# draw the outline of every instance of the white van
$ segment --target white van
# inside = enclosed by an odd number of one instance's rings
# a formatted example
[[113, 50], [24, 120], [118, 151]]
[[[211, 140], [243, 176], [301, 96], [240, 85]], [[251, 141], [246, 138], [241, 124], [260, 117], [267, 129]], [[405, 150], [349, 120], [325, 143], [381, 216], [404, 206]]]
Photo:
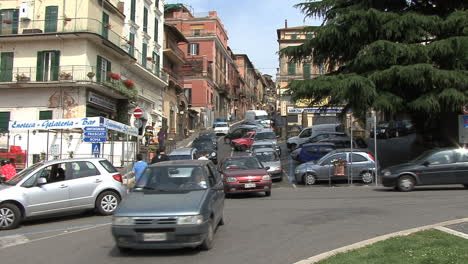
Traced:
[[326, 132], [341, 132], [342, 128], [342, 124], [318, 124], [320, 125], [315, 125], [304, 128], [299, 134], [298, 136], [292, 137], [287, 140], [287, 147], [291, 150], [304, 143], [310, 138], [311, 138], [321, 133]]
[[245, 114], [245, 120], [249, 121], [262, 120], [267, 120], [269, 119], [268, 114], [265, 110], [247, 110]]

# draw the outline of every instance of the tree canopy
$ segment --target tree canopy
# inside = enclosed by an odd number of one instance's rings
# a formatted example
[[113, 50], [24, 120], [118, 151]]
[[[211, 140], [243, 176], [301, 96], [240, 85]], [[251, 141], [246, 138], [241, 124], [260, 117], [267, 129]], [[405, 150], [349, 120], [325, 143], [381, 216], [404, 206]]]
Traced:
[[305, 31], [313, 31], [314, 37], [300, 46], [286, 48], [280, 51], [280, 55], [289, 57], [293, 61], [312, 60], [314, 64], [327, 64], [329, 73], [309, 80], [298, 80], [290, 82], [289, 89], [293, 99], [311, 98], [316, 102], [329, 97], [328, 106], [344, 105], [347, 109], [351, 108], [357, 117], [363, 117], [371, 108], [390, 113], [408, 113], [422, 118], [427, 121], [437, 119], [442, 113], [459, 112], [468, 102], [468, 15], [466, 0], [326, 0], [318, 1], [310, 0], [296, 5], [308, 17], [323, 17], [323, 26], [306, 28]]

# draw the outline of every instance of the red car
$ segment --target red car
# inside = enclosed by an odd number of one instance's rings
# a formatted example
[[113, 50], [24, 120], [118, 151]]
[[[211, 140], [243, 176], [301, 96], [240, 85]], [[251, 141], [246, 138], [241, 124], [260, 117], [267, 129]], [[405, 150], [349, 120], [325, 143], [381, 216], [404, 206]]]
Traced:
[[252, 132], [248, 132], [244, 137], [237, 139], [231, 141], [231, 144], [234, 148], [236, 150], [244, 151], [248, 149], [252, 146], [256, 132], [254, 131], [250, 131]]
[[239, 156], [237, 157], [229, 157], [224, 159], [220, 164], [220, 169], [223, 175], [224, 190], [226, 195], [236, 193], [259, 192], [265, 192], [266, 197], [271, 195], [272, 181], [270, 176], [267, 171], [268, 167], [263, 167], [261, 163], [255, 157], [247, 156]]

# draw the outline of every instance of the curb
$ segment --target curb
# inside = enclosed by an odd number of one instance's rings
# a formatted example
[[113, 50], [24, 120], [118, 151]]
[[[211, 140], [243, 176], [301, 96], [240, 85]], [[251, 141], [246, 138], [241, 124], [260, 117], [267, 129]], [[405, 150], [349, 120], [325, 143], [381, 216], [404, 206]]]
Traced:
[[333, 256], [339, 253], [343, 253], [348, 251], [365, 247], [381, 241], [386, 240], [390, 238], [402, 236], [406, 236], [417, 232], [444, 226], [468, 222], [468, 218], [459, 219], [442, 222], [435, 224], [423, 226], [405, 230], [392, 233], [380, 236], [359, 242], [346, 246], [339, 248], [326, 252], [311, 257], [294, 263], [295, 264], [308, 264], [315, 263]]

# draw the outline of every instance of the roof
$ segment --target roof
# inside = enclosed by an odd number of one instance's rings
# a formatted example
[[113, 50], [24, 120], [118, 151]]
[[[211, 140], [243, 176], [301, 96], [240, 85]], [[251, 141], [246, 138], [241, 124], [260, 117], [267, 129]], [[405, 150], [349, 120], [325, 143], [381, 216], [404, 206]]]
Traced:
[[199, 166], [207, 164], [212, 161], [208, 160], [176, 160], [174, 161], [168, 161], [160, 162], [153, 164], [149, 165], [149, 167], [155, 167], [174, 166], [196, 166], [198, 165]]
[[49, 164], [53, 164], [65, 162], [85, 161], [99, 161], [108, 160], [104, 158], [95, 158], [91, 157], [89, 158], [80, 158], [66, 159], [56, 160], [46, 161], [42, 163], [46, 165]]
[[173, 150], [169, 155], [169, 156], [174, 155], [188, 155], [186, 154], [190, 155], [194, 149], [195, 148], [180, 148]]
[[178, 28], [173, 25], [166, 23], [164, 23], [165, 30], [164, 28], [164, 30], [171, 33], [175, 36], [177, 41], [180, 42], [188, 42], [188, 41], [184, 35], [180, 32]]

